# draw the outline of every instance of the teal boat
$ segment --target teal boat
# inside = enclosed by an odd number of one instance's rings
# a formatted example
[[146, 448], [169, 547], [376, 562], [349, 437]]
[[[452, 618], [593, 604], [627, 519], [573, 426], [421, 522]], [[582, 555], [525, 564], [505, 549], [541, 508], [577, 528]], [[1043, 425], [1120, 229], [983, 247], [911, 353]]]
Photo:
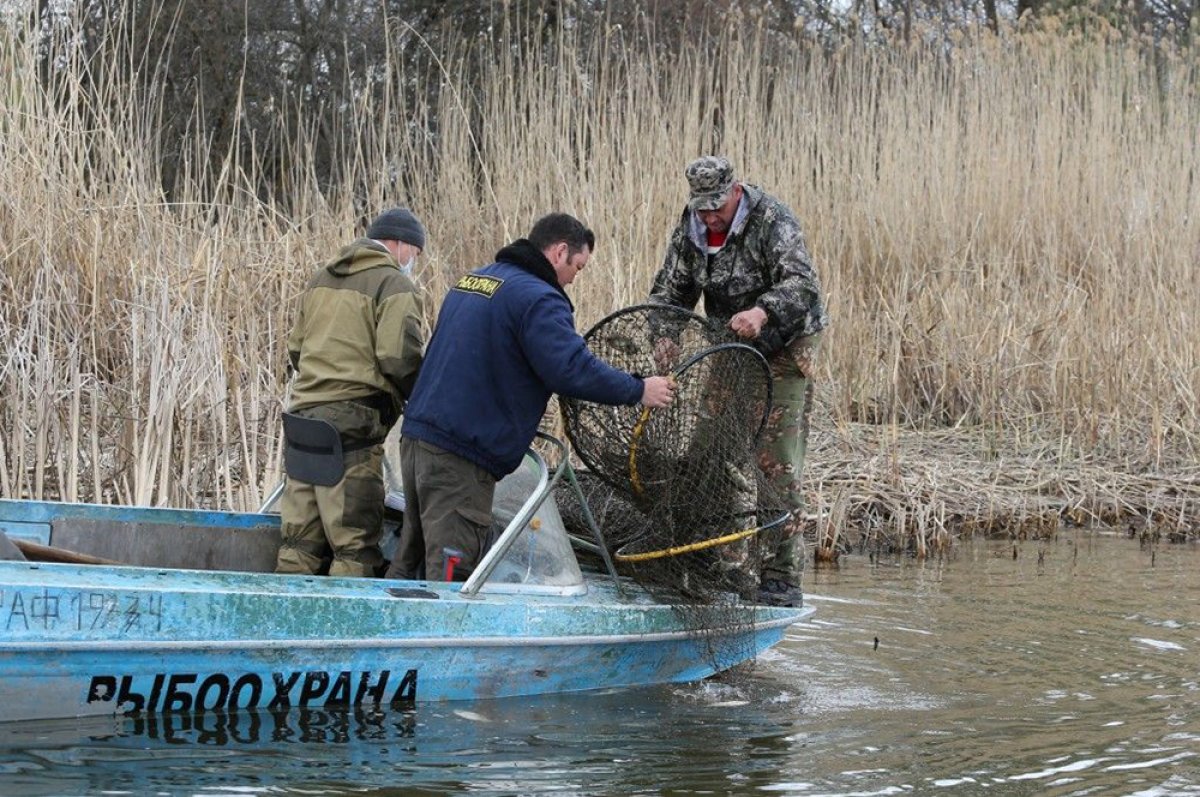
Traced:
[[[553, 474], [533, 451], [512, 479], [520, 498], [497, 541], [465, 584], [272, 574], [279, 538], [278, 515], [7, 500], [0, 500], [0, 542], [34, 554], [43, 561], [0, 560], [0, 721], [101, 715], [377, 706], [571, 692], [697, 680], [746, 662], [781, 639], [787, 627], [811, 615], [812, 608], [749, 607], [750, 620], [723, 627], [697, 627], [695, 613], [655, 598], [614, 571], [599, 534], [593, 543], [568, 536], [549, 496], [568, 468], [566, 456]], [[597, 555], [604, 564], [583, 569], [574, 549], [580, 545]], [[65, 550], [73, 561], [45, 562]]]

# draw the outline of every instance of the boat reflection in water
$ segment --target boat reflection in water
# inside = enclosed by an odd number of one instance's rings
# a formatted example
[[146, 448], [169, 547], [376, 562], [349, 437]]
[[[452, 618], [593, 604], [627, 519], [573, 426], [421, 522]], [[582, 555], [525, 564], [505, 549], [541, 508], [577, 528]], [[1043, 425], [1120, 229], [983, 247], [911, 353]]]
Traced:
[[380, 742], [414, 738], [417, 734], [418, 722], [415, 707], [405, 710], [356, 707], [344, 709], [255, 709], [232, 712], [216, 711], [194, 714], [152, 714], [122, 718], [110, 732], [89, 731], [86, 740], [93, 742], [136, 740], [174, 745], [251, 746], [280, 743], [323, 744], [349, 745], [358, 742]]
[[689, 686], [624, 689], [573, 697], [561, 695], [455, 704], [419, 704], [409, 709], [349, 708], [221, 711], [76, 718], [0, 724], [0, 790], [5, 796], [61, 794], [218, 792], [336, 794], [402, 787], [423, 793], [457, 793], [463, 790], [505, 794], [560, 790], [586, 774], [589, 793], [616, 793], [636, 778], [662, 786], [663, 771], [628, 767], [631, 755], [663, 756], [689, 771], [718, 776], [733, 757], [744, 758], [751, 748], [761, 753], [773, 737], [786, 746], [766, 716], [750, 727], [732, 717], [715, 724], [713, 702], [737, 687], [708, 683]]

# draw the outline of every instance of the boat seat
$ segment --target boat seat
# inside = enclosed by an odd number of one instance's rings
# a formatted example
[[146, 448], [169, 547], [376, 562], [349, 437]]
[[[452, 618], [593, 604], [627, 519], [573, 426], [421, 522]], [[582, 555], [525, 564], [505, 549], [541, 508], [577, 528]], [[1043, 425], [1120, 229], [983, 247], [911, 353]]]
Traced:
[[52, 545], [134, 566], [210, 570], [226, 570], [250, 572], [273, 572], [280, 538], [277, 519], [266, 525], [245, 528], [195, 525], [190, 526], [177, 523], [144, 521], [125, 522], [102, 519], [75, 518], [68, 522], [53, 522]]

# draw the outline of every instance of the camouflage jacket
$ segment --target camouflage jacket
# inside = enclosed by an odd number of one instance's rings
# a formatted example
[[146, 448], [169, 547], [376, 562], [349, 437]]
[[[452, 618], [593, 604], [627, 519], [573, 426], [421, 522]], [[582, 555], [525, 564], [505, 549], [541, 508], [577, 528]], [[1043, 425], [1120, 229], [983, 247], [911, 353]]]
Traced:
[[818, 277], [806, 247], [798, 219], [784, 203], [755, 186], [743, 183], [744, 193], [724, 247], [714, 255], [707, 255], [704, 226], [694, 212], [685, 210], [670, 239], [664, 262], [655, 278], [649, 301], [692, 309], [702, 295], [707, 316], [726, 323], [736, 313], [758, 306], [766, 311], [768, 319], [756, 344], [768, 356], [795, 339], [822, 331], [828, 324]]

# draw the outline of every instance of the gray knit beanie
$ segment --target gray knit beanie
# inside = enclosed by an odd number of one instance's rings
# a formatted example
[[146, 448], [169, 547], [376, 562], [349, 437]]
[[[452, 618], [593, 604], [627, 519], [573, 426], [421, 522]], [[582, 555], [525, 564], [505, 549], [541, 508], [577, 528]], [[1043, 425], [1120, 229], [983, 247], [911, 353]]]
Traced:
[[367, 231], [367, 237], [377, 240], [396, 240], [410, 244], [424, 251], [426, 241], [426, 231], [423, 225], [408, 208], [399, 207], [386, 210], [374, 219]]

